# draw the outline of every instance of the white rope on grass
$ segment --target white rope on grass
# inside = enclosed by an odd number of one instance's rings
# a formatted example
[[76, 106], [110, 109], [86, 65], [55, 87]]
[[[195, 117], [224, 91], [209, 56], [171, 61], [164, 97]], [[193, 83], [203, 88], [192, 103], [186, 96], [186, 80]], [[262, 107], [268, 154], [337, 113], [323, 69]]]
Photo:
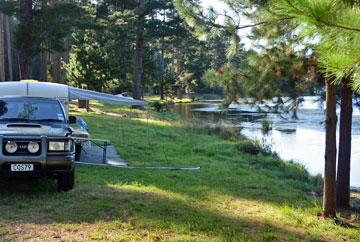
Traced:
[[85, 165], [103, 166], [107, 167], [111, 167], [127, 169], [144, 169], [163, 170], [185, 170], [183, 171], [199, 170], [202, 168], [200, 167], [160, 167], [155, 167], [129, 166], [115, 165], [96, 163], [79, 162], [75, 162], [76, 164]]

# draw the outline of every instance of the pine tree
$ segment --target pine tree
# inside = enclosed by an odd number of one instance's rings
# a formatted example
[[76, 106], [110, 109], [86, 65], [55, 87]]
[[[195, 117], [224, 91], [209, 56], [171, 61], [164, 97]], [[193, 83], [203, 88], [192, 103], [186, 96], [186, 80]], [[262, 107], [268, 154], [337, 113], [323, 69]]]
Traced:
[[14, 1], [6, 1], [0, 3], [0, 11], [16, 18], [18, 22], [14, 33], [15, 41], [15, 46], [19, 52], [21, 76], [21, 79], [30, 79], [33, 77], [32, 68], [33, 70], [32, 63], [34, 58], [43, 52], [49, 52], [64, 51], [64, 38], [69, 35], [74, 27], [83, 24], [83, 17], [85, 16], [78, 5], [65, 0], [56, 2], [52, 0], [46, 1], [20, 0]]
[[338, 207], [350, 207], [350, 187], [351, 153], [351, 144], [352, 122], [352, 113], [353, 109], [352, 104], [353, 91], [349, 85], [350, 84], [347, 79], [343, 79], [341, 86], [341, 105], [340, 118], [339, 151], [338, 157], [337, 180], [337, 191], [336, 195], [337, 199], [336, 201]]
[[5, 25], [6, 41], [6, 45], [7, 55], [8, 73], [8, 79], [9, 81], [13, 81], [13, 63], [12, 40], [12, 35], [10, 25], [10, 17], [5, 15]]
[[5, 16], [0, 11], [0, 82], [5, 81], [5, 37], [4, 33], [5, 33], [4, 29], [5, 25], [4, 24]]
[[[292, 19], [298, 23], [302, 28], [306, 27], [306, 32], [310, 37], [314, 37], [318, 39], [317, 50], [319, 57], [319, 61], [325, 73], [332, 82], [332, 85], [342, 83], [343, 87], [342, 94], [341, 130], [340, 137], [338, 176], [337, 187], [338, 191], [337, 200], [340, 206], [348, 206], [350, 192], [350, 181], [349, 176], [350, 172], [351, 132], [351, 114], [352, 110], [351, 91], [346, 88], [351, 84], [356, 92], [360, 86], [360, 64], [359, 66], [360, 52], [358, 45], [360, 38], [360, 5], [355, 1], [344, 1], [322, 0], [317, 1], [305, 0], [297, 0], [293, 1], [285, 0], [280, 1], [272, 1], [271, 6], [271, 11], [281, 17], [287, 17]], [[336, 198], [334, 190], [336, 178], [336, 147], [336, 140], [334, 143], [336, 128], [332, 122], [327, 122], [327, 127], [326, 131], [327, 137], [327, 145], [325, 159], [324, 217], [332, 217], [336, 216]], [[328, 103], [332, 105], [335, 101], [336, 97], [331, 88], [327, 88]], [[327, 120], [336, 120], [336, 113], [332, 112], [333, 106], [327, 108]], [[330, 83], [326, 85], [329, 87]]]

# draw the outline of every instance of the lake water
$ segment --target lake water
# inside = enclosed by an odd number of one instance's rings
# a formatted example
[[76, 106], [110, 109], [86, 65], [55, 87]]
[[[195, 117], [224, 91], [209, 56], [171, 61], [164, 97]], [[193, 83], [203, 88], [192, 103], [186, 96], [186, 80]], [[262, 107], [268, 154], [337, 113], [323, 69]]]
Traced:
[[[201, 119], [201, 122], [208, 125], [220, 125], [224, 124], [236, 127], [241, 128], [241, 133], [251, 139], [255, 139], [272, 145], [274, 151], [276, 151], [280, 157], [286, 160], [293, 160], [305, 165], [312, 174], [322, 174], [324, 169], [324, 155], [325, 149], [324, 114], [323, 103], [318, 101], [317, 97], [304, 97], [305, 101], [300, 106], [298, 113], [298, 119], [293, 119], [291, 114], [267, 113], [259, 110], [259, 108], [253, 105], [244, 103], [236, 104], [232, 104], [227, 111], [220, 107], [220, 103], [212, 102], [208, 102], [185, 104], [180, 104], [175, 107], [184, 119]], [[351, 179], [351, 186], [360, 187], [360, 113], [358, 109], [354, 107], [353, 118], [352, 142]], [[270, 121], [272, 125], [272, 130], [264, 135], [262, 131], [262, 123], [265, 120]]]

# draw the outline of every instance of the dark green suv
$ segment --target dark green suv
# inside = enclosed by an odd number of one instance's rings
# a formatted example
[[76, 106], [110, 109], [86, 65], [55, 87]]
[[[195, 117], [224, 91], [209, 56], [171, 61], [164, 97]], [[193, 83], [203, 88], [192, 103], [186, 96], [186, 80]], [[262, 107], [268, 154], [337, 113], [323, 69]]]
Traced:
[[75, 179], [74, 170], [75, 147], [73, 139], [71, 138], [72, 130], [69, 126], [70, 122], [74, 122], [74, 117], [68, 118], [62, 104], [59, 100], [55, 99], [32, 97], [0, 97], [0, 143], [1, 147], [0, 158], [0, 175], [4, 177], [9, 177], [48, 178], [57, 179], [58, 191], [68, 191], [73, 188]]

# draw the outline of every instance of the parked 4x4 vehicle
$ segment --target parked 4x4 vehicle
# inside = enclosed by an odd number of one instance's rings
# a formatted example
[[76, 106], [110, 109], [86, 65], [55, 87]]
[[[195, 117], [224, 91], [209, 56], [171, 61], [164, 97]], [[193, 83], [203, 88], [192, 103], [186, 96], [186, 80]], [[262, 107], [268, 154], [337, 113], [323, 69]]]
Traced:
[[1, 97], [0, 100], [0, 174], [4, 177], [27, 177], [48, 178], [57, 179], [58, 190], [63, 191], [68, 191], [73, 188], [75, 179], [74, 172], [75, 147], [73, 139], [71, 137], [72, 130], [69, 125], [74, 122], [76, 122], [76, 118], [71, 116], [67, 118], [66, 111], [61, 101], [56, 99], [36, 97], [23, 97], [15, 96], [13, 97]]

